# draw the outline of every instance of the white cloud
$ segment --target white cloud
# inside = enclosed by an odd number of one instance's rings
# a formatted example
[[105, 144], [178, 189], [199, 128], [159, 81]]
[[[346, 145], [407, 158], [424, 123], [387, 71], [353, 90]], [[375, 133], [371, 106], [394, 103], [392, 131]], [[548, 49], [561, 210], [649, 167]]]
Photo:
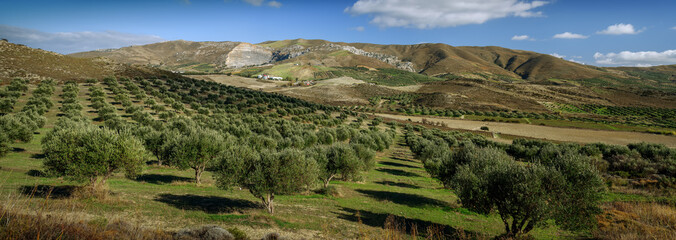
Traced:
[[280, 8], [282, 5], [282, 3], [272, 0], [274, 1], [269, 1], [267, 4], [268, 6], [276, 8]]
[[64, 32], [50, 33], [34, 30], [4, 25], [0, 25], [0, 36], [14, 43], [24, 44], [30, 47], [37, 48], [63, 53], [70, 53], [100, 49], [117, 48], [133, 45], [137, 45], [146, 44], [164, 41], [161, 37], [152, 35], [140, 35], [113, 31], [97, 32]]
[[354, 5], [345, 9], [344, 12], [356, 15], [370, 15], [372, 18], [371, 23], [383, 27], [413, 27], [421, 29], [425, 29], [441, 27], [451, 27], [470, 24], [481, 24], [492, 19], [502, 18], [511, 16], [520, 17], [535, 17], [542, 16], [542, 12], [532, 10], [549, 3], [545, 1], [497, 0], [427, 0], [423, 1], [417, 0], [358, 0]]
[[556, 53], [551, 53], [553, 54], [549, 54], [549, 55], [559, 58], [564, 58], [567, 56], [563, 55], [560, 55]]
[[516, 35], [512, 37], [511, 40], [519, 41], [528, 40], [535, 40], [533, 39], [527, 35]]
[[670, 29], [676, 30], [676, 26], [675, 26]]
[[572, 59], [565, 59], [565, 60], [576, 63], [584, 65], [586, 65], [586, 63]]
[[263, 4], [264, 0], [242, 0], [245, 2], [251, 5], [256, 6], [261, 6]]
[[676, 64], [676, 50], [667, 50], [662, 52], [650, 51], [630, 52], [632, 51], [623, 51], [619, 53], [611, 53], [603, 54], [598, 52], [594, 54], [594, 58], [597, 64], [612, 65], [637, 66], [648, 66], [659, 65]]
[[558, 54], [556, 53], [552, 53], [548, 55], [550, 55], [564, 60], [580, 64], [586, 64], [580, 61], [575, 60], [574, 58], [582, 58], [579, 56], [573, 56], [568, 59], [564, 59], [568, 56]]
[[354, 28], [352, 29], [359, 32], [361, 32], [365, 31], [365, 27], [361, 26], [358, 26]]
[[[278, 1], [274, 0], [270, 1], [260, 0], [242, 0], [246, 3], [257, 7], [265, 5], [269, 7], [280, 8], [282, 5], [282, 3]], [[226, 2], [229, 0], [225, 0]]]
[[588, 38], [588, 36], [567, 32], [563, 33], [562, 33], [554, 35], [553, 38], [564, 39], [584, 39]]
[[632, 24], [627, 24], [619, 23], [621, 24], [617, 24], [609, 26], [604, 30], [596, 32], [598, 33], [596, 34], [616, 35], [633, 34], [637, 34], [643, 31], [644, 30], [636, 30]]

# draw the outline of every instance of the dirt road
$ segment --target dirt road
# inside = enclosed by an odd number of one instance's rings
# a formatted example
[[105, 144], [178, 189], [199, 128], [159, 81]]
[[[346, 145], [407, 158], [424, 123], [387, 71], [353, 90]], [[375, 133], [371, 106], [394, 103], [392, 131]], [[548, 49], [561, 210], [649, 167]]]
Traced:
[[[443, 122], [447, 124], [449, 128], [472, 130], [480, 130], [480, 127], [487, 126], [491, 132], [495, 132], [512, 135], [559, 141], [586, 143], [602, 142], [603, 143], [625, 145], [631, 143], [643, 142], [660, 143], [672, 148], [676, 148], [676, 137], [645, 133], [633, 132], [611, 131], [584, 129], [564, 128], [522, 124], [475, 121], [428, 117], [424, 118], [436, 122]], [[410, 119], [415, 122], [421, 121], [423, 117], [388, 114], [375, 114], [380, 117], [401, 120]]]

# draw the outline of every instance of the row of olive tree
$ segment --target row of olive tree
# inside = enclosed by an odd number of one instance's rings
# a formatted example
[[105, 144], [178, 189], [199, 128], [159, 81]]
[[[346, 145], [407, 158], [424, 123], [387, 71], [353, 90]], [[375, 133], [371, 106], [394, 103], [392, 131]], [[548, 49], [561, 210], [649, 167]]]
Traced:
[[[183, 102], [198, 111], [190, 118], [181, 116], [158, 121], [133, 104], [125, 104], [127, 91], [135, 91], [136, 97], [147, 91], [176, 110], [180, 109], [168, 90], [163, 93], [147, 87], [142, 90], [129, 81], [120, 79], [124, 87], [112, 79], [106, 79], [105, 83], [114, 95], [115, 104], [121, 104], [136, 123], [126, 122], [114, 125], [108, 124], [112, 120], [120, 118], [101, 87], [90, 87], [91, 106], [99, 111], [99, 117], [106, 121], [105, 128], [97, 128], [83, 120], [62, 118], [52, 132], [42, 141], [46, 156], [45, 165], [50, 173], [75, 179], [104, 182], [115, 171], [123, 170], [131, 176], [137, 173], [145, 159], [144, 152], [151, 152], [160, 163], [183, 169], [194, 169], [196, 183], [201, 183], [203, 173], [208, 170], [215, 171], [219, 186], [226, 188], [230, 186], [239, 186], [247, 189], [264, 203], [269, 212], [274, 212], [274, 195], [294, 193], [312, 186], [320, 180], [326, 187], [332, 179], [339, 177], [344, 180], [358, 179], [359, 173], [373, 168], [375, 152], [390, 148], [395, 130], [381, 131], [374, 127], [370, 129], [360, 129], [343, 125], [336, 127], [317, 127], [317, 123], [324, 125], [332, 121], [330, 109], [278, 96], [261, 95], [248, 90], [234, 89], [215, 85], [216, 90], [233, 91], [239, 99], [225, 99], [231, 103], [220, 103], [213, 95], [189, 94], [190, 98], [177, 95]], [[280, 106], [279, 110], [295, 107], [283, 114], [294, 119], [283, 118], [276, 112], [228, 113], [212, 108], [235, 104], [244, 109], [259, 108], [265, 105], [267, 101], [272, 101], [266, 105]], [[115, 143], [115, 148], [103, 143], [101, 148], [95, 149], [100, 141]], [[209, 105], [209, 111], [199, 111], [202, 107], [201, 102]], [[324, 110], [324, 113], [316, 113], [313, 107]], [[347, 117], [343, 116], [337, 123], [341, 123]], [[73, 94], [64, 91], [64, 96]], [[148, 99], [147, 104], [154, 105]]]
[[[10, 149], [10, 144], [17, 141], [26, 142], [30, 142], [33, 138], [34, 132], [45, 125], [46, 118], [41, 116], [53, 106], [50, 96], [54, 93], [54, 82], [49, 79], [38, 84], [36, 89], [32, 92], [32, 96], [28, 100], [20, 112], [6, 115], [0, 116], [0, 157], [6, 155]], [[7, 88], [8, 91], [15, 92], [27, 91], [26, 81], [14, 80]]]
[[8, 114], [13, 112], [14, 108], [18, 98], [24, 94], [28, 89], [28, 81], [21, 79], [16, 78], [12, 80], [9, 85], [4, 88], [0, 89], [0, 116]]

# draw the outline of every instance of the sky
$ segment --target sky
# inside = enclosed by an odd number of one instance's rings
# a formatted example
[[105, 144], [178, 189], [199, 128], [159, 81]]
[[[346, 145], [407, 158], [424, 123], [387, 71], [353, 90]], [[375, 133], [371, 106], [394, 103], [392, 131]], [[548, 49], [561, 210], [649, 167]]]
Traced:
[[272, 40], [297, 39], [321, 39], [337, 42], [360, 42], [380, 44], [401, 44], [442, 43], [454, 46], [497, 46], [549, 54], [571, 61], [598, 66], [650, 66], [676, 63], [676, 0], [537, 0], [264, 0], [118, 0], [114, 1], [70, 0], [0, 0], [0, 37], [12, 42], [65, 54], [76, 52], [120, 47], [181, 39], [192, 41], [238, 41], [256, 43]]

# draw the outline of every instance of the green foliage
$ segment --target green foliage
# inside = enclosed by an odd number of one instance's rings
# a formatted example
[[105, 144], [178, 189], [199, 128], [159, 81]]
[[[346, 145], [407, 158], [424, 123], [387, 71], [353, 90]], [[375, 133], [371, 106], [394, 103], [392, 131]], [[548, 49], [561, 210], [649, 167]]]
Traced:
[[0, 98], [0, 114], [5, 114], [10, 113], [13, 111], [13, 107], [16, 102], [16, 99], [14, 98]]
[[445, 79], [428, 76], [421, 74], [398, 69], [388, 68], [381, 68], [376, 71], [371, 71], [365, 68], [351, 67], [341, 67], [330, 70], [331, 75], [339, 77], [342, 76], [346, 76], [366, 81], [389, 86], [403, 86], [436, 81], [442, 81]]
[[545, 225], [548, 219], [554, 219], [558, 225], [565, 229], [577, 230], [591, 228], [595, 223], [595, 215], [601, 211], [598, 206], [604, 187], [603, 181], [597, 171], [581, 155], [560, 155], [546, 163], [540, 164], [525, 165], [512, 160], [504, 151], [490, 148], [477, 150], [484, 153], [479, 156], [471, 156], [469, 162], [460, 166], [452, 179], [452, 184], [465, 207], [478, 213], [487, 214], [496, 209], [503, 220], [508, 235], [514, 236], [527, 233], [536, 227]]
[[265, 150], [258, 152], [249, 147], [243, 146], [237, 146], [229, 150], [219, 165], [219, 170], [216, 178], [218, 183], [221, 188], [227, 188], [233, 185], [248, 189], [255, 197], [261, 199], [269, 213], [274, 213], [274, 196], [280, 194], [288, 194], [295, 193], [312, 184], [317, 179], [318, 169], [316, 161], [305, 156], [300, 150], [292, 149], [288, 149], [277, 152], [272, 150]]
[[307, 157], [316, 161], [319, 169], [319, 178], [323, 183], [325, 188], [327, 187], [332, 179], [338, 175], [341, 175], [343, 179], [349, 180], [358, 174], [363, 168], [363, 163], [359, 161], [354, 149], [347, 144], [342, 143], [339, 143], [328, 146], [317, 146], [306, 151]]
[[[172, 144], [174, 146], [164, 149], [173, 151], [168, 156], [168, 160], [171, 165], [183, 169], [193, 168], [195, 172], [195, 180], [197, 184], [201, 184], [201, 175], [207, 168], [218, 161], [223, 155], [227, 145], [234, 145], [233, 141], [224, 137], [219, 133], [211, 129], [207, 129], [199, 127], [190, 127], [180, 135], [173, 139], [169, 140], [168, 144]], [[159, 141], [155, 138], [155, 145]]]
[[[595, 161], [581, 152], [600, 153], [601, 151], [584, 150], [577, 144], [564, 144], [558, 145], [543, 141], [535, 140], [515, 139], [512, 145], [488, 144], [482, 139], [455, 132], [444, 132], [437, 130], [419, 129], [421, 137], [415, 134], [413, 126], [407, 126], [406, 141], [410, 148], [423, 163], [428, 172], [447, 187], [454, 189], [465, 208], [478, 213], [487, 214], [497, 210], [503, 221], [507, 235], [514, 236], [526, 233], [537, 227], [544, 226], [551, 220], [564, 229], [576, 230], [587, 229], [595, 224], [594, 216], [600, 212], [598, 205], [605, 188], [604, 183], [594, 165]], [[517, 162], [512, 156], [520, 160], [529, 162]], [[453, 152], [449, 146], [457, 146]]]
[[145, 150], [141, 142], [128, 132], [117, 132], [104, 128], [99, 128], [88, 123], [65, 120], [59, 122], [52, 131], [48, 133], [42, 141], [42, 146], [45, 156], [44, 165], [47, 172], [57, 176], [61, 176], [80, 181], [89, 180], [92, 185], [98, 177], [103, 177], [104, 182], [113, 173], [122, 169], [128, 177], [135, 177], [140, 171], [146, 159]]

